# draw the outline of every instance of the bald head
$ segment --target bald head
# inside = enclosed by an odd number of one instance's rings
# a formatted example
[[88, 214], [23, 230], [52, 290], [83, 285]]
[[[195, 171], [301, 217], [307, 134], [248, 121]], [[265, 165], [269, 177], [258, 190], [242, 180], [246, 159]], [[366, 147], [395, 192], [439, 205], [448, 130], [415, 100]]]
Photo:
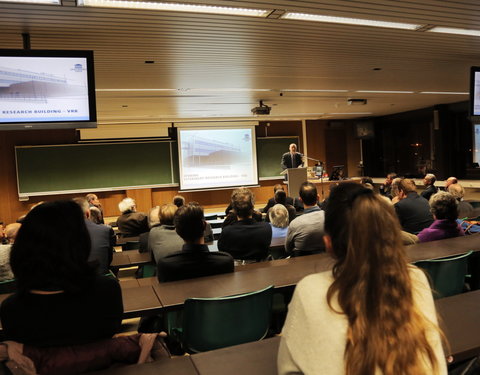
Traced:
[[458, 179], [455, 177], [449, 177], [445, 182], [445, 187], [447, 190], [449, 186], [453, 184], [457, 184], [458, 183]]

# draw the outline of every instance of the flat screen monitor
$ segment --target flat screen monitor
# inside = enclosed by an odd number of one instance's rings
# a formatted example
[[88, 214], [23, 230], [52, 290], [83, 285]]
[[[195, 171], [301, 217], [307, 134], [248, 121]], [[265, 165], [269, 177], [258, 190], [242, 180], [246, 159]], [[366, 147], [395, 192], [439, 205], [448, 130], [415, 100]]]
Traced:
[[480, 116], [480, 67], [476, 66], [471, 67], [470, 82], [470, 116]]
[[233, 187], [258, 185], [258, 177], [255, 136], [255, 126], [244, 126], [242, 127], [217, 128], [213, 127], [209, 128], [196, 127], [188, 128], [178, 128], [179, 179], [181, 190], [193, 190], [216, 189]]
[[19, 50], [0, 49], [0, 130], [43, 129], [76, 128], [89, 128], [96, 127], [96, 111], [93, 55], [92, 51]]

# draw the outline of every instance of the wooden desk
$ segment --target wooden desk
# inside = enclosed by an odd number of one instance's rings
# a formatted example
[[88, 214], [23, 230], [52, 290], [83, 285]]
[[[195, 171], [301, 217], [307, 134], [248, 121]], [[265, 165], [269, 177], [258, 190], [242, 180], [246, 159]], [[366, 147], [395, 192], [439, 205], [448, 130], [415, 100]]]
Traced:
[[466, 293], [440, 299], [435, 302], [438, 313], [441, 319], [440, 324], [445, 333], [451, 347], [451, 354], [454, 358], [454, 362], [462, 361], [480, 354], [480, 290]]
[[124, 319], [155, 314], [160, 312], [163, 306], [152, 286], [141, 286], [137, 287], [122, 288], [122, 294], [124, 309], [124, 313], [123, 317]]
[[138, 242], [139, 240], [139, 236], [135, 236], [137, 237], [118, 237], [116, 240], [116, 244], [117, 246], [122, 245], [129, 241]]
[[113, 255], [112, 262], [110, 266], [112, 268], [116, 268], [137, 266], [152, 263], [153, 259], [151, 253], [147, 252], [148, 253], [140, 253], [136, 250], [132, 251], [128, 251], [116, 252]]
[[419, 261], [457, 255], [467, 252], [471, 250], [476, 251], [480, 251], [480, 233], [458, 237], [435, 241], [420, 243], [408, 246], [406, 248], [410, 261], [414, 262]]

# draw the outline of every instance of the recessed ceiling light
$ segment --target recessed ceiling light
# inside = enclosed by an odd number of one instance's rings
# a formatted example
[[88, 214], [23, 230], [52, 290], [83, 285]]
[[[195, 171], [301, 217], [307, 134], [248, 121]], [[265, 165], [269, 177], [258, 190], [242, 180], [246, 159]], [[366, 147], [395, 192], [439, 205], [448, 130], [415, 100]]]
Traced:
[[480, 36], [480, 30], [468, 29], [455, 28], [445, 27], [435, 26], [426, 32], [444, 33], [461, 35], [474, 36]]
[[415, 30], [422, 26], [417, 24], [383, 21], [363, 19], [331, 16], [315, 14], [298, 13], [292, 12], [287, 12], [281, 18], [288, 19], [311, 21], [333, 23], [378, 27], [391, 28], [410, 30]]
[[94, 91], [101, 92], [139, 92], [146, 91], [144, 92], [155, 91], [177, 91], [177, 89], [97, 89]]
[[348, 92], [348, 90], [342, 90], [344, 89], [339, 90], [333, 89], [282, 89], [279, 91], [284, 92]]
[[355, 92], [362, 93], [370, 93], [389, 94], [411, 94], [415, 92], [413, 91], [404, 91], [386, 90], [358, 90]]
[[432, 94], [449, 95], [469, 95], [469, 93], [467, 92], [445, 92], [427, 91], [423, 91], [419, 93], [422, 94]]
[[77, 0], [78, 6], [106, 7], [121, 8], [144, 9], [168, 11], [203, 13], [215, 14], [248, 16], [259, 17], [265, 17], [272, 11], [257, 9], [241, 8], [194, 4], [171, 3], [147, 1], [133, 1], [111, 0]]
[[57, 5], [61, 5], [61, 0], [0, 0], [0, 2], [19, 3], [42, 4]]

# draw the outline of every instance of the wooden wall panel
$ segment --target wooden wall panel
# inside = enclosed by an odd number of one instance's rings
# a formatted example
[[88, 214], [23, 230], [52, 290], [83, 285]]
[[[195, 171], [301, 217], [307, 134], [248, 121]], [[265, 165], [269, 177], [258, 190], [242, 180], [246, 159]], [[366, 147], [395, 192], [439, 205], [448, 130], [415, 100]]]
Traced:
[[[307, 146], [308, 156], [319, 160], [323, 162], [327, 161], [326, 160], [325, 139], [325, 130], [329, 121], [323, 120], [306, 120], [307, 138]], [[316, 162], [309, 160], [308, 162], [308, 166], [313, 166]]]

